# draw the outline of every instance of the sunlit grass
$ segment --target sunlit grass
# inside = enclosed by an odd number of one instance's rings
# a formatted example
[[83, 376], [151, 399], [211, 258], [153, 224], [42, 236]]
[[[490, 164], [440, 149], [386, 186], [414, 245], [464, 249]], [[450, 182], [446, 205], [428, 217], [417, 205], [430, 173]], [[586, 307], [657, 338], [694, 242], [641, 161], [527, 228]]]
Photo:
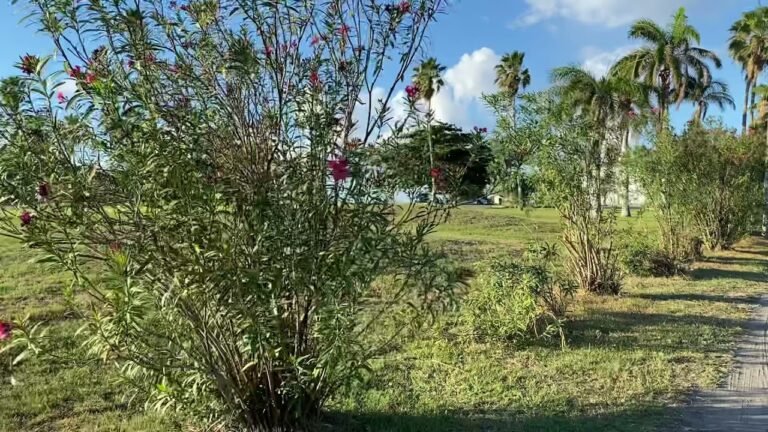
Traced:
[[[766, 291], [764, 271], [768, 258], [768, 244], [755, 240], [744, 243], [739, 251], [716, 254], [699, 264], [689, 278], [660, 279], [631, 278], [620, 297], [580, 296], [569, 319], [566, 350], [561, 350], [558, 340], [520, 348], [500, 343], [478, 343], [461, 336], [455, 312], [442, 316], [436, 324], [412, 338], [403, 340], [397, 350], [373, 363], [374, 374], [333, 402], [331, 415], [324, 422], [329, 430], [391, 431], [648, 431], [674, 423], [677, 405], [693, 387], [713, 387], [728, 369], [729, 353], [754, 297]], [[185, 430], [169, 420], [141, 412], [141, 407], [125, 403], [110, 366], [86, 358], [74, 333], [81, 323], [77, 313], [68, 307], [61, 294], [70, 281], [69, 275], [29, 261], [39, 252], [27, 250], [12, 240], [0, 238], [0, 318], [31, 316], [31, 320], [46, 320], [54, 345], [50, 354], [30, 359], [10, 371], [10, 357], [0, 355], [0, 399], [0, 431], [85, 431], [158, 432]], [[468, 207], [456, 210], [431, 238], [434, 246], [444, 249], [466, 266], [496, 254], [518, 253], [531, 240], [557, 241], [560, 227], [556, 212], [546, 209], [526, 210]], [[652, 234], [656, 230], [651, 214], [619, 223]], [[18, 381], [18, 386], [10, 386], [11, 372]]]

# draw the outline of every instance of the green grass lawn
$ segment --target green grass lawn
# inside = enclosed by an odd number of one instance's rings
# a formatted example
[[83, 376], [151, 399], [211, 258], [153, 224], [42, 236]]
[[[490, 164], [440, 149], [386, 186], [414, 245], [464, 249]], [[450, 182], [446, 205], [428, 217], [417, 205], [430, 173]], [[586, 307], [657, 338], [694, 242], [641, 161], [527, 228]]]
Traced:
[[[675, 431], [676, 408], [691, 389], [713, 387], [725, 374], [733, 344], [755, 298], [766, 290], [764, 269], [768, 263], [768, 243], [749, 239], [734, 251], [709, 255], [688, 278], [659, 279], [631, 278], [620, 297], [579, 296], [567, 327], [567, 347], [562, 350], [557, 340], [520, 348], [500, 343], [478, 343], [456, 335], [451, 326], [456, 314], [448, 313], [417, 337], [404, 340], [388, 357], [376, 360], [367, 381], [345, 392], [333, 402], [326, 429], [357, 431], [650, 431], [665, 427]], [[12, 369], [19, 385], [10, 386], [9, 356], [0, 356], [0, 400], [0, 431], [170, 431], [185, 430], [168, 419], [146, 414], [121, 400], [121, 389], [113, 383], [111, 368], [87, 359], [73, 334], [79, 325], [78, 315], [66, 305], [60, 293], [68, 283], [67, 275], [27, 262], [36, 254], [5, 238], [0, 241], [0, 317], [31, 315], [31, 320], [46, 320], [56, 343], [52, 354], [33, 358]], [[449, 221], [431, 238], [435, 247], [443, 248], [466, 265], [496, 254], [516, 254], [531, 240], [557, 240], [559, 229], [558, 217], [552, 210], [521, 211], [486, 207], [468, 207], [454, 211]], [[655, 228], [650, 214], [620, 224], [652, 234]]]

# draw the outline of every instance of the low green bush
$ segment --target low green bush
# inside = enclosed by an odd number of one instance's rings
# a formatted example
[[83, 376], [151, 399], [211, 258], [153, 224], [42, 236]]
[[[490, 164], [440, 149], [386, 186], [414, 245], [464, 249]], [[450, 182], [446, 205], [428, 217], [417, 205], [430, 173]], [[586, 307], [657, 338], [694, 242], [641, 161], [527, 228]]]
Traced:
[[577, 285], [574, 281], [565, 277], [551, 264], [552, 258], [545, 256], [552, 253], [551, 247], [540, 250], [530, 250], [526, 257], [520, 260], [505, 258], [494, 259], [482, 265], [474, 286], [467, 299], [464, 315], [475, 337], [480, 340], [499, 339], [517, 343], [540, 338], [549, 338], [559, 334], [562, 339], [564, 319]]
[[685, 243], [690, 245], [677, 256], [666, 251], [662, 248], [652, 239], [644, 235], [627, 233], [618, 244], [619, 252], [619, 264], [624, 272], [635, 276], [650, 277], [670, 277], [686, 273], [688, 269], [688, 264], [696, 258], [696, 254], [701, 254], [701, 240], [693, 239]]

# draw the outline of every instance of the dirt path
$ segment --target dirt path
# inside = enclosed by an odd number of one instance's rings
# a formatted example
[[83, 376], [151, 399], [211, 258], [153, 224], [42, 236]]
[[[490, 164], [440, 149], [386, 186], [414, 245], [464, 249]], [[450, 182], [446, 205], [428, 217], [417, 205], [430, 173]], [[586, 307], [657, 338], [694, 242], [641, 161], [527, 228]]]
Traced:
[[733, 367], [726, 381], [720, 388], [696, 394], [691, 403], [683, 412], [683, 431], [732, 432], [768, 432], [768, 295], [764, 295], [745, 329], [745, 333], [739, 343], [735, 354]]

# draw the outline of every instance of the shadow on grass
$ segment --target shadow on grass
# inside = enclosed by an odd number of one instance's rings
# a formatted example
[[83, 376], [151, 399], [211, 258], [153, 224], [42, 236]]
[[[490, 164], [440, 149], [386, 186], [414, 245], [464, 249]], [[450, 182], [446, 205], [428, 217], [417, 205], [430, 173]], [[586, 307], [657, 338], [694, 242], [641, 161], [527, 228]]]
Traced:
[[378, 413], [358, 414], [336, 413], [329, 415], [325, 424], [319, 430], [325, 432], [333, 431], [354, 432], [498, 432], [526, 431], [581, 432], [606, 431], [627, 432], [652, 431], [668, 424], [676, 422], [674, 411], [658, 407], [650, 407], [599, 415], [586, 415], [516, 416], [514, 412], [506, 411], [480, 412], [449, 412], [444, 414], [420, 415]]
[[767, 260], [756, 258], [735, 257], [727, 256], [712, 256], [706, 258], [705, 261], [706, 262], [729, 265], [752, 266], [763, 266], [768, 264]]
[[702, 341], [699, 345], [692, 345], [689, 341], [698, 339], [703, 327], [708, 327], [713, 331], [726, 331], [737, 330], [745, 326], [747, 321], [697, 315], [659, 314], [624, 312], [597, 312], [584, 318], [570, 321], [567, 325], [568, 346], [572, 348], [589, 347], [618, 348], [622, 349], [628, 347], [667, 351], [693, 351], [705, 353], [722, 351], [722, 347], [715, 345], [709, 345]]
[[637, 298], [658, 301], [700, 301], [717, 302], [735, 304], [741, 304], [750, 305], [754, 304], [758, 301], [758, 297], [733, 297], [722, 295], [700, 294], [687, 293], [683, 294], [655, 294], [639, 293], [626, 296], [629, 298]]
[[754, 282], [768, 282], [768, 277], [764, 272], [744, 271], [723, 269], [703, 268], [692, 270], [690, 277], [694, 280], [709, 280], [732, 279], [742, 280]]

